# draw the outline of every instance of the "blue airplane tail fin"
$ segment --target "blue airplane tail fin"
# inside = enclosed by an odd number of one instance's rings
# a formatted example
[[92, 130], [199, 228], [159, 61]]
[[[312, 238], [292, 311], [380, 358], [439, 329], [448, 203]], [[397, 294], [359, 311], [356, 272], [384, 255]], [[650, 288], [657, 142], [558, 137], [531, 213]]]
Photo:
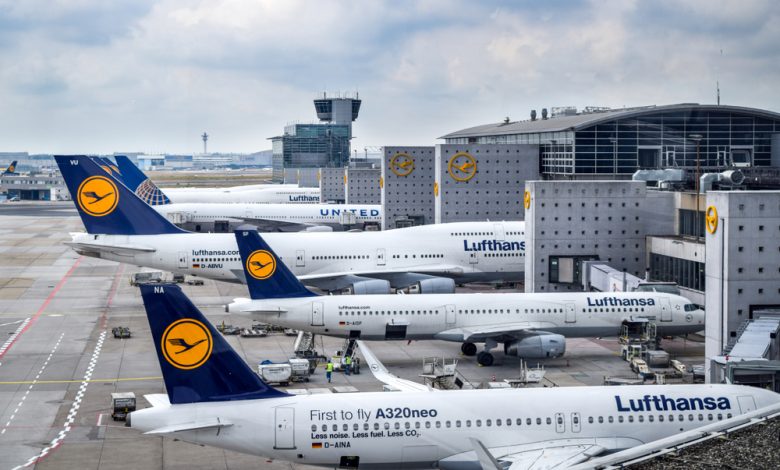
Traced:
[[288, 395], [267, 385], [228, 344], [224, 338], [192, 303], [176, 284], [141, 284], [140, 288], [167, 392], [171, 404], [257, 399], [279, 397]]
[[316, 296], [313, 292], [309, 291], [296, 277], [263, 239], [256, 230], [237, 230], [235, 234], [251, 299], [290, 298]]
[[15, 173], [15, 169], [18, 162], [19, 161], [15, 160], [4, 170], [3, 174], [13, 174]]
[[92, 157], [92, 160], [106, 172], [118, 181], [126, 185], [124, 180], [118, 167], [109, 158], [105, 157]]
[[142, 235], [187, 233], [174, 225], [141, 200], [125, 186], [103, 170], [97, 163], [87, 156], [54, 156], [56, 161], [88, 233], [95, 234], [122, 235]]
[[170, 204], [170, 199], [126, 156], [118, 154], [115, 158], [128, 188], [135, 192], [143, 201], [152, 206]]

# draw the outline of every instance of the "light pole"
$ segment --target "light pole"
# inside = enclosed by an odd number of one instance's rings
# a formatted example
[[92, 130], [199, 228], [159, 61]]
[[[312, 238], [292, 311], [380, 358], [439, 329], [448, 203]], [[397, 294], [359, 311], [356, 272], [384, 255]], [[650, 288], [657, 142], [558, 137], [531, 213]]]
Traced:
[[701, 134], [690, 134], [688, 137], [696, 143], [696, 170], [695, 181], [696, 203], [696, 215], [695, 219], [696, 227], [696, 241], [699, 242], [700, 234], [700, 214], [699, 210], [700, 204], [700, 155], [700, 142], [703, 137]]

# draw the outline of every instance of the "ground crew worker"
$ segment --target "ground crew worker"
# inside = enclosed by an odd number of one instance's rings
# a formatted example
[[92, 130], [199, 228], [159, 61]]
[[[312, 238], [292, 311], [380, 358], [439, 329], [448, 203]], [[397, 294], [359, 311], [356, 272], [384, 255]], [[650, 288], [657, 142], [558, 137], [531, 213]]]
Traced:
[[350, 375], [351, 365], [352, 361], [351, 356], [346, 356], [345, 361], [345, 375], [349, 376]]
[[332, 360], [329, 359], [326, 365], [326, 376], [328, 383], [331, 383], [333, 369], [334, 367]]

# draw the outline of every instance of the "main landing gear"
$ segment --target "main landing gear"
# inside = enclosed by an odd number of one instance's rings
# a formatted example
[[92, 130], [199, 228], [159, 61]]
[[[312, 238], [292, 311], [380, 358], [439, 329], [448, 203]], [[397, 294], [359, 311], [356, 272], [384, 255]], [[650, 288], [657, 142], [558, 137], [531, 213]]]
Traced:
[[488, 339], [485, 343], [485, 349], [477, 354], [477, 347], [474, 343], [468, 342], [464, 342], [461, 347], [462, 353], [466, 356], [472, 356], [476, 355], [478, 364], [485, 367], [493, 365], [494, 361], [494, 357], [489, 351], [497, 346], [496, 341]]

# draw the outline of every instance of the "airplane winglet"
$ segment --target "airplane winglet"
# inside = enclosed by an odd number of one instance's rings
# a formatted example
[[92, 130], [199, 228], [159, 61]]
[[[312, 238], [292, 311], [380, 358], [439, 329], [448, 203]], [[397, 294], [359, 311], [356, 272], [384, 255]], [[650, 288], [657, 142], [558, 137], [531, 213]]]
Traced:
[[475, 438], [469, 438], [476, 453], [482, 470], [502, 470], [502, 467], [485, 446], [483, 445], [481, 441]]
[[401, 391], [427, 392], [434, 391], [431, 387], [398, 377], [390, 372], [386, 368], [373, 353], [363, 341], [358, 340], [357, 344], [360, 350], [364, 361], [368, 364], [369, 369], [376, 379], [386, 384], [399, 389]]

